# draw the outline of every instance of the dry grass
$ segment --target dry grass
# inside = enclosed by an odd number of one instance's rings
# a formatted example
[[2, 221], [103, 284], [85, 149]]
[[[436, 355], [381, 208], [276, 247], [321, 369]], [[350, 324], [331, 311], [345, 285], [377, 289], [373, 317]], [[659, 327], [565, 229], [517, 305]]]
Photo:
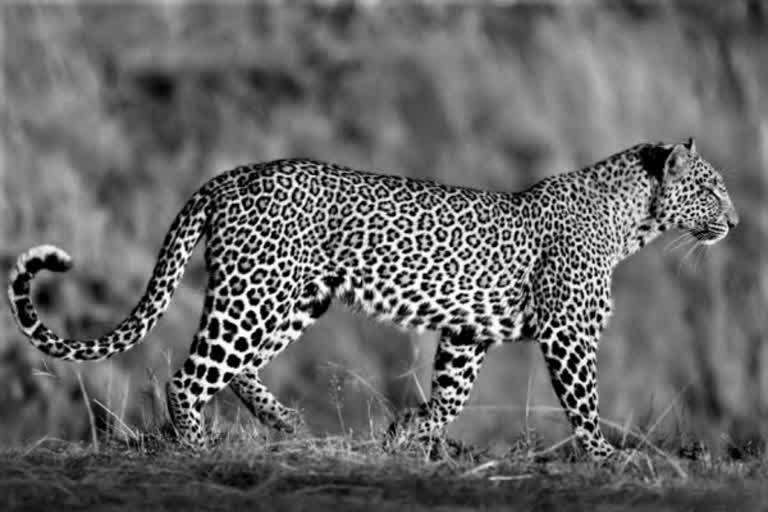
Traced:
[[375, 438], [352, 436], [311, 437], [305, 434], [277, 439], [250, 427], [230, 425], [217, 432], [219, 443], [205, 452], [193, 454], [164, 439], [159, 430], [142, 434], [138, 442], [124, 443], [114, 437], [101, 440], [98, 451], [94, 445], [45, 438], [28, 447], [0, 451], [0, 508], [7, 509], [79, 509], [98, 506], [100, 510], [232, 510], [242, 506], [252, 510], [357, 510], [364, 506], [384, 510], [406, 507], [410, 510], [500, 509], [512, 506], [517, 510], [541, 510], [549, 506], [561, 510], [733, 510], [758, 510], [768, 499], [764, 482], [768, 475], [768, 461], [764, 458], [689, 461], [674, 458], [683, 475], [669, 463], [673, 456], [642, 452], [602, 465], [575, 459], [568, 447], [553, 450], [544, 457], [531, 457], [519, 447], [493, 451], [469, 449], [456, 456], [443, 451], [437, 460], [416, 449], [395, 455], [384, 452]]
[[[552, 506], [558, 510], [729, 510], [757, 510], [767, 501], [768, 455], [765, 444], [737, 446], [731, 442], [725, 456], [714, 456], [700, 443], [684, 443], [681, 438], [659, 438], [653, 433], [666, 411], [644, 431], [605, 422], [622, 436], [613, 442], [625, 448], [611, 460], [595, 464], [574, 444], [572, 436], [546, 447], [534, 430], [526, 429], [511, 445], [473, 446], [445, 438], [428, 447], [416, 443], [394, 452], [383, 449], [381, 431], [372, 425], [368, 431], [316, 437], [304, 426], [291, 436], [265, 429], [249, 416], [227, 422], [214, 407], [207, 416], [209, 448], [196, 453], [176, 444], [165, 410], [156, 408], [141, 429], [128, 427], [120, 414], [96, 400], [89, 400], [85, 384], [78, 377], [90, 422], [90, 444], [45, 437], [27, 446], [0, 449], [0, 508], [4, 510], [54, 508], [129, 510], [232, 510], [239, 506], [254, 510], [358, 510], [362, 508], [425, 510], [503, 509], [534, 510]], [[156, 378], [149, 382], [152, 396], [161, 393]], [[97, 412], [106, 414], [103, 429], [96, 425]], [[343, 409], [343, 400], [335, 398], [336, 409]]]

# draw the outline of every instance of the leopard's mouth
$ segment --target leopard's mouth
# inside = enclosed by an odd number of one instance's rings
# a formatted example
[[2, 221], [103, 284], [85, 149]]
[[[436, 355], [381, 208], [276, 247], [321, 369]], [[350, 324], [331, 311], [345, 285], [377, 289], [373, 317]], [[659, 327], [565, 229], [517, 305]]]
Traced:
[[718, 222], [711, 223], [708, 223], [701, 227], [698, 227], [690, 230], [690, 232], [698, 242], [707, 245], [711, 245], [716, 243], [726, 237], [729, 231], [727, 224]]

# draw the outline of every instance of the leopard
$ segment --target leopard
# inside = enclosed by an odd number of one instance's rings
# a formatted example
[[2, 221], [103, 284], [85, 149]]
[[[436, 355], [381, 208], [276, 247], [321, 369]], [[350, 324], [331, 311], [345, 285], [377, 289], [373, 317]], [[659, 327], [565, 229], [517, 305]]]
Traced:
[[205, 237], [204, 257], [207, 279], [201, 317], [187, 358], [166, 384], [167, 408], [177, 438], [191, 449], [207, 447], [202, 407], [227, 385], [255, 417], [268, 427], [292, 433], [298, 411], [280, 403], [258, 376], [261, 369], [296, 340], [336, 302], [408, 331], [437, 333], [430, 394], [421, 404], [397, 416], [387, 432], [398, 439], [426, 440], [441, 434], [463, 409], [489, 349], [511, 342], [532, 341], [539, 345], [555, 393], [584, 453], [599, 461], [617, 452], [602, 432], [598, 403], [596, 355], [598, 343], [612, 313], [611, 283], [614, 267], [667, 230], [679, 230], [696, 244], [711, 245], [723, 239], [740, 222], [719, 170], [698, 154], [693, 138], [678, 142], [642, 142], [579, 170], [550, 175], [520, 191], [490, 191], [383, 173], [375, 173], [311, 159], [293, 158], [239, 166], [210, 178], [192, 195], [169, 226], [144, 293], [128, 316], [110, 332], [94, 339], [65, 339], [52, 332], [41, 319], [31, 299], [31, 281], [40, 270], [63, 272], [72, 266], [71, 256], [55, 245], [41, 245], [22, 252], [9, 273], [8, 298], [15, 322], [34, 347], [51, 357], [77, 362], [107, 359], [138, 344], [157, 323], [169, 305], [197, 242]]

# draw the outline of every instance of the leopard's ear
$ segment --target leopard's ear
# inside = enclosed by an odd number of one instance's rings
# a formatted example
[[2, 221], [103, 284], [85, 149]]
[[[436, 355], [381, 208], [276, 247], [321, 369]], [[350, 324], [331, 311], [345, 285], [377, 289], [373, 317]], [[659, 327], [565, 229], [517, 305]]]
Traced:
[[642, 167], [654, 178], [660, 183], [676, 176], [681, 176], [687, 167], [688, 158], [690, 154], [690, 150], [687, 144], [678, 144], [672, 145], [660, 142], [643, 145], [640, 150], [639, 155]]
[[675, 144], [669, 152], [664, 162], [661, 175], [663, 180], [677, 179], [686, 173], [690, 166], [690, 155], [695, 151], [695, 144], [691, 138], [687, 144]]
[[684, 144], [687, 149], [691, 154], [695, 154], [697, 153], [695, 141], [693, 137], [689, 137], [686, 143], [684, 143]]

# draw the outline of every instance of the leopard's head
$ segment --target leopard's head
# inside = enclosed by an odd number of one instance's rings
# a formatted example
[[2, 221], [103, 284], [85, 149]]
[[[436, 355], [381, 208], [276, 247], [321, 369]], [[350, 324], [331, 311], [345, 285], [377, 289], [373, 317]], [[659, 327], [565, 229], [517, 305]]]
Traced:
[[686, 143], [670, 145], [661, 143], [651, 147], [655, 168], [653, 173], [658, 180], [657, 191], [652, 204], [652, 214], [660, 224], [668, 228], [676, 228], [687, 231], [698, 241], [705, 244], [713, 244], [723, 239], [739, 222], [738, 215], [727, 191], [720, 173], [697, 153], [694, 140], [690, 138]]

